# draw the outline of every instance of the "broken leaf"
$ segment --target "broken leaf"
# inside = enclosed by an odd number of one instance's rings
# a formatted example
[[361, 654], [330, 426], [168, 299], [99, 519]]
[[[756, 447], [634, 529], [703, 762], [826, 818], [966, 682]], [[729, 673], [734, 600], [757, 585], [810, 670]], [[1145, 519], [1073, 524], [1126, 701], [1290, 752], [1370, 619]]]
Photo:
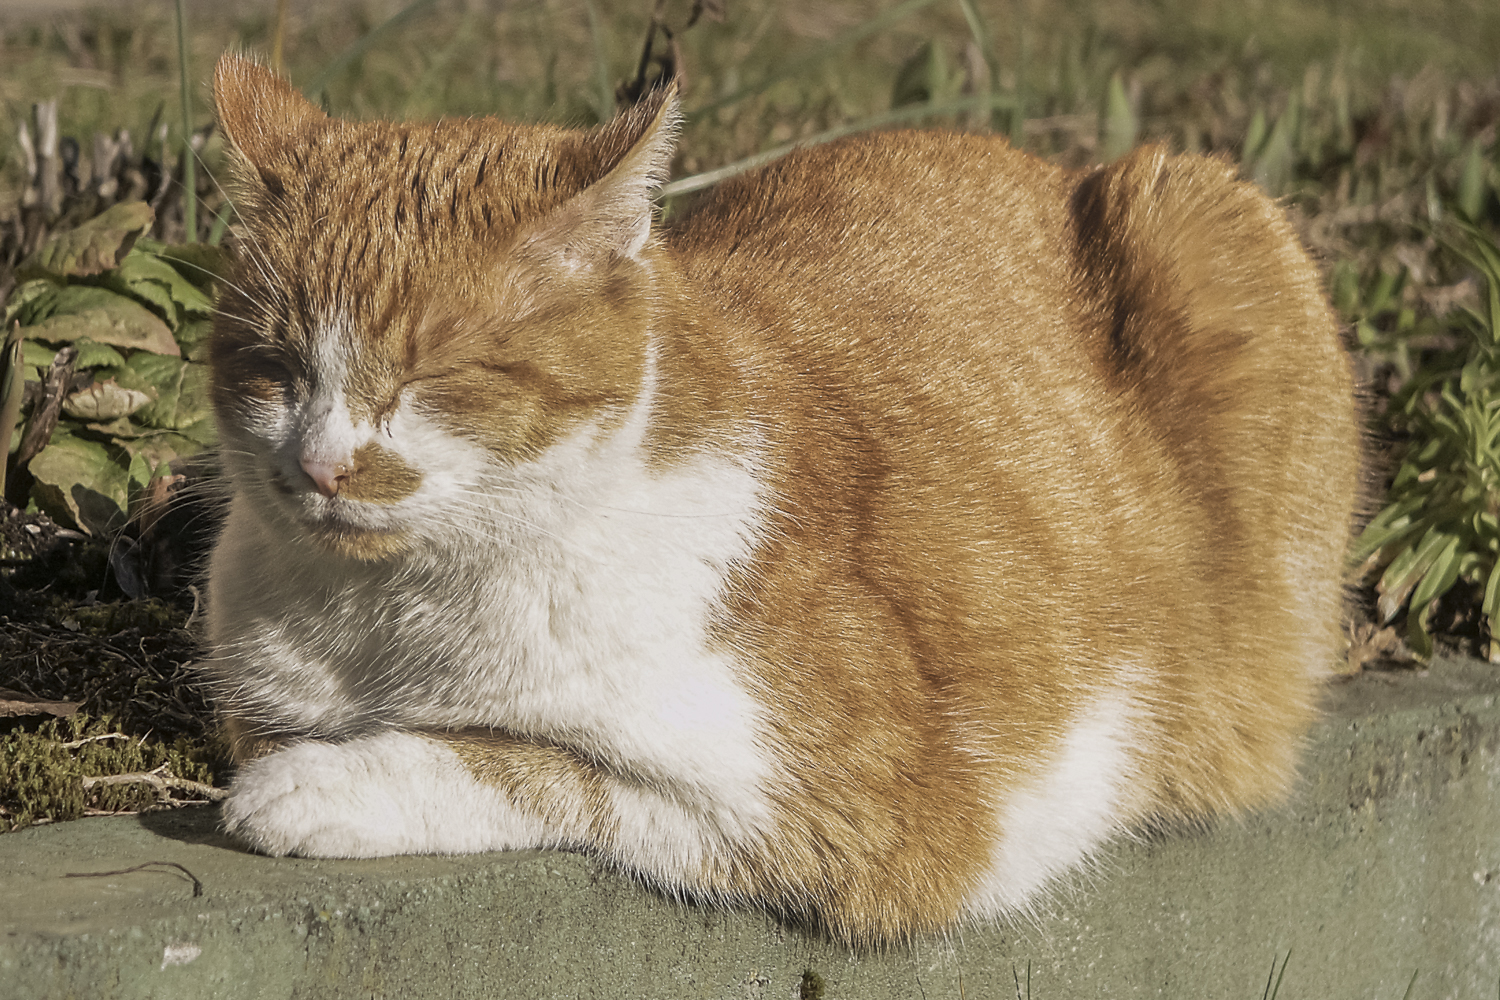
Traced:
[[89, 386], [70, 395], [63, 401], [63, 410], [68, 416], [87, 421], [108, 421], [128, 416], [151, 402], [153, 397], [144, 392], [120, 386], [114, 379], [96, 381]]
[[104, 273], [117, 267], [134, 244], [136, 239], [154, 220], [154, 212], [145, 202], [125, 202], [113, 206], [94, 218], [73, 229], [54, 234], [25, 261], [19, 270], [25, 274], [44, 272], [59, 276], [86, 276]]

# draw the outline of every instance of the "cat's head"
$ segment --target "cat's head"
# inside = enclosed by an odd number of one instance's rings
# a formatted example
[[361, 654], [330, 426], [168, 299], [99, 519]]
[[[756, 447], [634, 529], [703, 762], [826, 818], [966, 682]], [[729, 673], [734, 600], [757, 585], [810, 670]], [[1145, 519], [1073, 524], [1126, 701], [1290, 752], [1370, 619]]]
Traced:
[[667, 175], [678, 117], [674, 90], [665, 89], [595, 131], [512, 125], [488, 118], [432, 123], [351, 122], [331, 119], [270, 71], [241, 56], [222, 57], [213, 79], [218, 116], [236, 165], [234, 267], [222, 295], [211, 348], [213, 394], [227, 467], [239, 488], [277, 525], [344, 556], [375, 560], [406, 549], [430, 523], [459, 518], [480, 475], [526, 462], [572, 431], [622, 413], [642, 388], [651, 305], [651, 196]]

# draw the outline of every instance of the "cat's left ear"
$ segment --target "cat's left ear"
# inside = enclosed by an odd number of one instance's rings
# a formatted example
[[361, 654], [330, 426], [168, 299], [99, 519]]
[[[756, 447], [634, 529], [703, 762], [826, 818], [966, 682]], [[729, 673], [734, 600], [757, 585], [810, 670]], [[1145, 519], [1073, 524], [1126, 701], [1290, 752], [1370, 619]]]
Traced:
[[664, 86], [588, 138], [595, 149], [626, 148], [625, 153], [599, 178], [544, 217], [525, 241], [527, 248], [571, 269], [581, 270], [605, 265], [614, 260], [637, 257], [650, 238], [655, 192], [668, 180], [681, 120], [676, 82]]

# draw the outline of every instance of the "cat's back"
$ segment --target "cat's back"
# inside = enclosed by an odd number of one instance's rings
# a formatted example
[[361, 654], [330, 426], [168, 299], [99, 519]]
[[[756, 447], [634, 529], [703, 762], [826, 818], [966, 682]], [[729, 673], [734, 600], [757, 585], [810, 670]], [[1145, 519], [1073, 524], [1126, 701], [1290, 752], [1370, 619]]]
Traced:
[[[1033, 295], [1060, 288], [1068, 277], [1057, 269], [1056, 241], [1068, 226], [1068, 199], [1074, 176], [992, 137], [938, 132], [896, 132], [868, 134], [795, 152], [761, 170], [722, 183], [666, 234], [692, 274], [730, 297], [745, 298], [793, 296], [786, 313], [797, 317], [845, 308], [850, 298], [895, 315], [919, 306], [925, 314], [979, 300], [993, 303], [993, 290], [1004, 281], [1012, 281], [1014, 295]], [[822, 316], [800, 325], [817, 327]]]
[[[1055, 167], [987, 136], [891, 132], [804, 151], [723, 187], [668, 233], [668, 244], [696, 291], [719, 312], [719, 334], [737, 354], [769, 439], [768, 487], [784, 514], [772, 535], [787, 541], [759, 563], [740, 613], [773, 621], [792, 594], [814, 589], [835, 605], [840, 582], [820, 567], [844, 566], [864, 587], [827, 616], [854, 623], [879, 604], [895, 612], [868, 616], [887, 647], [917, 649], [967, 705], [982, 705], [993, 726], [1065, 730], [1110, 691], [1152, 720], [1126, 740], [1137, 747], [1134, 791], [1160, 810], [1194, 814], [1262, 799], [1283, 784], [1319, 678], [1337, 656], [1342, 560], [1358, 478], [1358, 436], [1349, 371], [1317, 272], [1277, 205], [1222, 161], [1143, 148], [1110, 166], [1078, 172]], [[797, 641], [810, 650], [824, 641], [811, 632]]]

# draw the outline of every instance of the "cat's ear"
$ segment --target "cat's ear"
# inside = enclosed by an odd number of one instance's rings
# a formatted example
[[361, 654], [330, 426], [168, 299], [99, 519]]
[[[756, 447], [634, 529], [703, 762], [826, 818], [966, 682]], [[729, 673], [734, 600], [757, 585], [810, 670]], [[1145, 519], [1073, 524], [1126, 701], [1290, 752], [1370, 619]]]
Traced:
[[219, 58], [214, 75], [214, 97], [220, 126], [231, 144], [272, 192], [278, 193], [283, 184], [280, 152], [290, 144], [304, 137], [307, 131], [326, 123], [327, 116], [298, 92], [287, 80], [249, 58], [228, 52]]
[[605, 174], [542, 218], [525, 241], [527, 250], [576, 270], [603, 266], [616, 259], [637, 257], [649, 239], [654, 212], [654, 192], [668, 179], [681, 120], [675, 81], [663, 87], [592, 135], [588, 140], [597, 150], [626, 149]]

